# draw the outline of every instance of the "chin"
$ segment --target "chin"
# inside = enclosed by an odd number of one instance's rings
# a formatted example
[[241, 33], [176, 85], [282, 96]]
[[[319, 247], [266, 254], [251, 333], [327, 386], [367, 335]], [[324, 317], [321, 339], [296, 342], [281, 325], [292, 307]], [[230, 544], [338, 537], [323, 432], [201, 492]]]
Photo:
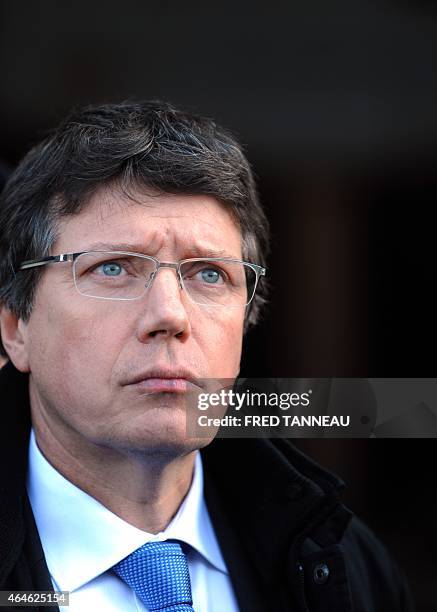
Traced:
[[135, 429], [124, 433], [121, 440], [116, 445], [123, 448], [124, 451], [133, 454], [143, 456], [150, 459], [151, 456], [171, 456], [175, 457], [185, 455], [195, 450], [202, 448], [211, 442], [212, 438], [189, 437], [186, 432], [185, 416], [183, 422], [163, 424], [164, 423], [154, 424], [148, 422], [145, 428], [138, 425]]

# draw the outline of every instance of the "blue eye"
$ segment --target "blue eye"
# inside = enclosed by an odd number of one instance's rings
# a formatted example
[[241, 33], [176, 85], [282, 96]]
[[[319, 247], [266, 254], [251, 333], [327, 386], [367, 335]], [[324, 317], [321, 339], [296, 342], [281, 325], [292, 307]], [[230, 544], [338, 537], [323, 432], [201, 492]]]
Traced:
[[121, 274], [122, 272], [122, 266], [119, 264], [115, 262], [108, 262], [103, 264], [102, 265], [102, 271], [104, 275], [109, 276], [117, 276]]
[[201, 271], [202, 279], [206, 282], [211, 284], [216, 283], [220, 280], [220, 275], [217, 271], [217, 270], [210, 268], [208, 270], [208, 268]]

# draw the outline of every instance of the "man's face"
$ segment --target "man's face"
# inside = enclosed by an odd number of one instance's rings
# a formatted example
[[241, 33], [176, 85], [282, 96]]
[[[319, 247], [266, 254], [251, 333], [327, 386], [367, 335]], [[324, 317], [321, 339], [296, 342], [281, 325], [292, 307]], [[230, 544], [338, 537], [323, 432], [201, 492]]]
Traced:
[[[210, 307], [194, 304], [180, 287], [174, 269], [161, 268], [151, 287], [142, 298], [131, 301], [114, 301], [81, 296], [74, 287], [70, 262], [47, 265], [36, 292], [33, 311], [25, 330], [30, 373], [30, 389], [33, 414], [39, 414], [52, 433], [79, 450], [82, 442], [127, 450], [150, 451], [175, 448], [188, 451], [197, 444], [186, 439], [184, 411], [175, 394], [147, 394], [142, 386], [133, 383], [153, 369], [174, 371], [182, 367], [197, 378], [235, 378], [239, 372], [245, 308]], [[240, 231], [226, 209], [213, 198], [205, 196], [167, 195], [152, 196], [136, 193], [137, 203], [123, 196], [119, 190], [101, 190], [95, 194], [84, 211], [61, 221], [59, 238], [53, 249], [54, 254], [94, 250], [99, 242], [114, 246], [104, 250], [126, 250], [152, 255], [164, 262], [175, 262], [181, 259], [221, 252], [228, 257], [242, 259]]]

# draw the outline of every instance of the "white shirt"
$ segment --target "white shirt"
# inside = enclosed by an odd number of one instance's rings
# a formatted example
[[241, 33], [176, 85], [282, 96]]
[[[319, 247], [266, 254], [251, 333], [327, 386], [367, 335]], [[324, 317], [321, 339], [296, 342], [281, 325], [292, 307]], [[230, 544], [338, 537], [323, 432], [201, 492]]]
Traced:
[[29, 467], [27, 487], [32, 508], [54, 589], [70, 592], [70, 607], [60, 607], [61, 612], [145, 612], [146, 608], [136, 595], [110, 568], [122, 559], [147, 542], [175, 539], [188, 543], [192, 548], [187, 555], [193, 598], [193, 607], [196, 612], [239, 612], [227, 569], [216, 538], [203, 496], [203, 472], [200, 452], [196, 453], [195, 466], [192, 484], [188, 493], [174, 518], [164, 531], [157, 534], [150, 534], [130, 525], [61, 475], [44, 457], [38, 447], [32, 430], [29, 448]]

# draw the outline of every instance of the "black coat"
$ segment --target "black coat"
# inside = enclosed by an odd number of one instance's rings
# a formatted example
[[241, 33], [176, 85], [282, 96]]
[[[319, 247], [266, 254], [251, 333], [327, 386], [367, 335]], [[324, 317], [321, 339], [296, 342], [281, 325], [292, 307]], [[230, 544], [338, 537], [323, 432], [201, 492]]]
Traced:
[[[353, 516], [338, 500], [344, 485], [337, 477], [323, 469], [301, 453], [287, 440], [246, 439], [242, 440], [219, 439], [214, 441], [202, 451], [205, 477], [205, 496], [209, 512], [227, 565], [241, 612], [406, 612], [414, 609], [404, 578], [387, 551], [366, 526]], [[1, 428], [0, 433], [0, 590], [52, 590], [51, 583], [38, 534], [26, 492], [27, 457], [30, 425], [27, 377], [19, 373], [10, 363], [0, 371]]]

